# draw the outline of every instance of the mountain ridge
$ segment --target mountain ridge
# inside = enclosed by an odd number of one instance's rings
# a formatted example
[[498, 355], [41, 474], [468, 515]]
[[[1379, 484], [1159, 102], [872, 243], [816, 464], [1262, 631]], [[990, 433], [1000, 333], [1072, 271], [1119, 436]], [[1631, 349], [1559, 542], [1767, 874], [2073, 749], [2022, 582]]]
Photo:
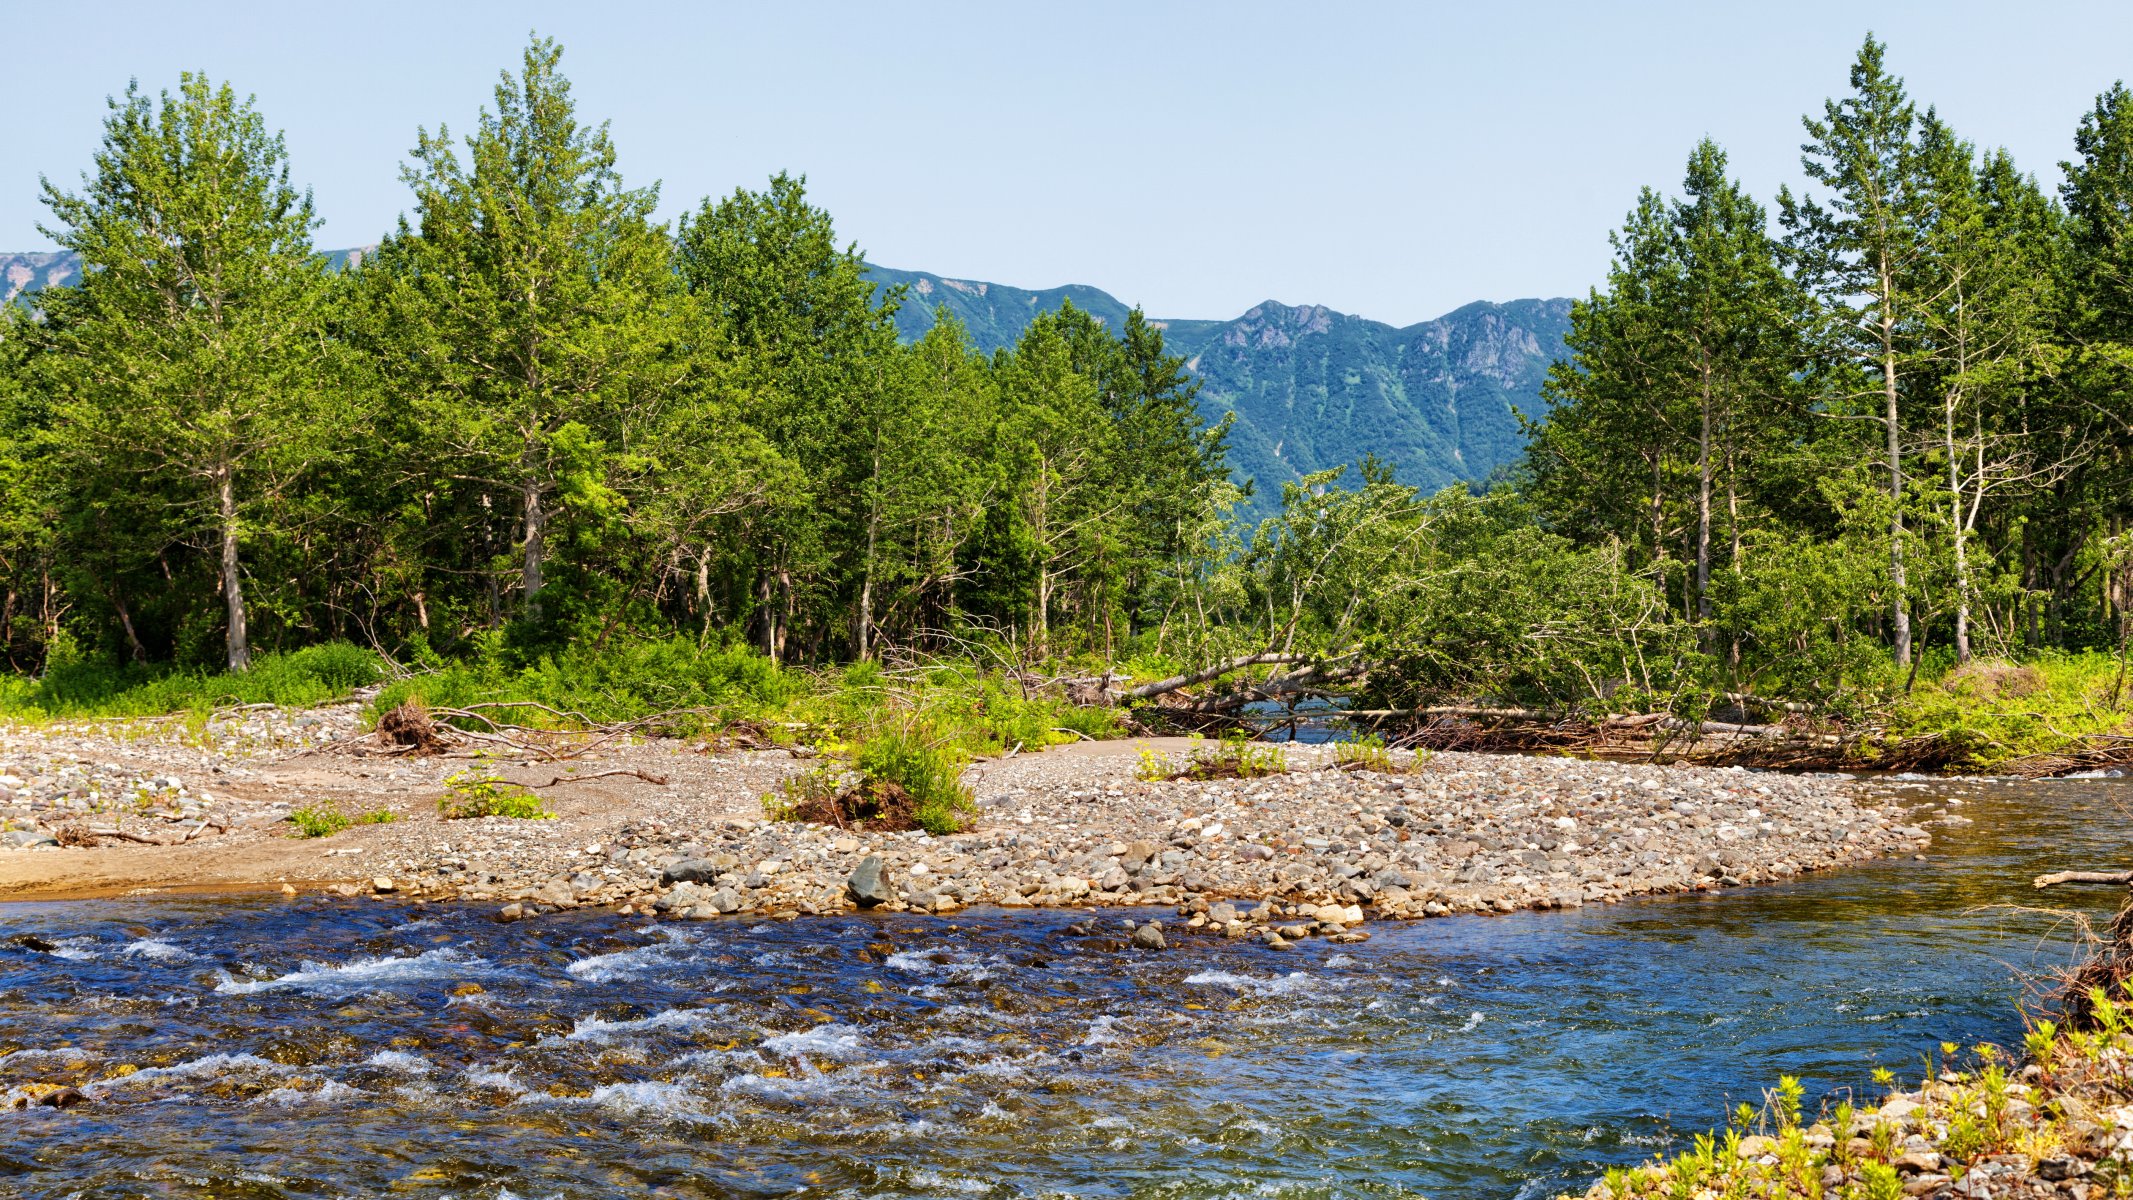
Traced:
[[[1201, 382], [1200, 405], [1210, 422], [1232, 412], [1231, 461], [1236, 475], [1256, 485], [1245, 515], [1252, 519], [1278, 511], [1281, 484], [1373, 454], [1391, 464], [1399, 480], [1427, 489], [1483, 481], [1522, 454], [1524, 443], [1516, 412], [1545, 413], [1541, 384], [1568, 331], [1569, 299], [1476, 301], [1434, 319], [1399, 327], [1317, 305], [1265, 300], [1232, 320], [1150, 318]], [[944, 307], [962, 322], [975, 346], [988, 353], [1013, 342], [1035, 316], [1071, 302], [1112, 329], [1121, 328], [1131, 307], [1099, 288], [1077, 284], [1029, 289], [867, 264], [877, 283], [906, 289], [895, 323], [906, 341], [922, 337]], [[0, 253], [0, 301], [79, 280], [79, 261], [69, 252]], [[353, 252], [335, 251], [336, 264]]]

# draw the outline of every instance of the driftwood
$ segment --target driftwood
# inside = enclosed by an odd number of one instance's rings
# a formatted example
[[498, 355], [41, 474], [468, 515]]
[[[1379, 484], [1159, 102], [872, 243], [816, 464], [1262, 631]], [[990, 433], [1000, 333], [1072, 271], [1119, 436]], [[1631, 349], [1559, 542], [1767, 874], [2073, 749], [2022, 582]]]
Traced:
[[2041, 875], [2033, 879], [2033, 887], [2040, 889], [2066, 883], [2109, 884], [2133, 884], [2133, 871], [2120, 871], [2114, 872], [2069, 870]]
[[615, 769], [583, 775], [557, 776], [543, 784], [530, 784], [525, 786], [533, 788], [544, 788], [566, 783], [584, 782], [609, 777], [634, 777], [658, 786], [666, 786], [669, 782], [669, 777], [637, 769]]
[[1199, 671], [1177, 675], [1128, 689], [1122, 694], [1130, 699], [1148, 699], [1219, 678], [1224, 675], [1256, 665], [1271, 664], [1291, 664], [1315, 661], [1317, 656], [1267, 651], [1228, 660]]

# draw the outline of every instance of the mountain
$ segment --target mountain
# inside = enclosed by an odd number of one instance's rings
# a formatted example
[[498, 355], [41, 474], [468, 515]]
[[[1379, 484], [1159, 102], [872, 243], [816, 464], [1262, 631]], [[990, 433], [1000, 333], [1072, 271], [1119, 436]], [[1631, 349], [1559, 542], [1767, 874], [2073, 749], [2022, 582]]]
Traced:
[[[1316, 306], [1293, 306], [1267, 300], [1232, 320], [1156, 320], [1173, 352], [1184, 354], [1202, 382], [1201, 403], [1210, 420], [1235, 412], [1230, 455], [1239, 477], [1256, 481], [1253, 517], [1277, 509], [1281, 484], [1311, 472], [1354, 463], [1369, 452], [1395, 465], [1399, 479], [1428, 489], [1483, 479], [1520, 455], [1524, 442], [1513, 408], [1538, 416], [1547, 409], [1539, 389], [1568, 329], [1570, 300], [1552, 299], [1470, 304], [1442, 317], [1402, 328]], [[907, 289], [897, 320], [902, 335], [913, 340], [931, 327], [940, 306], [956, 315], [984, 351], [1012, 342], [1031, 318], [1068, 300], [1115, 329], [1123, 323], [1129, 307], [1101, 290], [1080, 285], [1036, 291], [868, 265], [879, 282]]]
[[[1256, 481], [1252, 519], [1277, 510], [1282, 483], [1372, 454], [1393, 464], [1400, 480], [1428, 489], [1482, 479], [1519, 456], [1524, 443], [1513, 408], [1537, 415], [1547, 410], [1539, 388], [1568, 328], [1568, 299], [1473, 303], [1434, 320], [1401, 328], [1313, 305], [1294, 306], [1268, 300], [1232, 320], [1156, 320], [1173, 352], [1184, 354], [1201, 381], [1200, 402], [1210, 421], [1234, 412], [1231, 460], [1238, 478]], [[984, 352], [1012, 343], [1033, 317], [1069, 301], [1114, 329], [1122, 326], [1130, 307], [1100, 289], [1079, 285], [1033, 290], [868, 264], [879, 284], [906, 288], [896, 325], [908, 341], [923, 335], [943, 306], [955, 315]], [[79, 279], [79, 263], [71, 253], [0, 253], [0, 301]], [[336, 264], [363, 250], [332, 252]]]

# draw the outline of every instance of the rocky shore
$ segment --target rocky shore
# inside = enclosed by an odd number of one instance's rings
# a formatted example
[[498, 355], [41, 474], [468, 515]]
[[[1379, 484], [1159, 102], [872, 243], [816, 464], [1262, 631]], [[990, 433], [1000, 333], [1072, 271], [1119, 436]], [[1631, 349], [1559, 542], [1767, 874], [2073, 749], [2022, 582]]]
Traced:
[[1823, 1196], [1933, 1197], [1937, 1200], [2057, 1200], [2123, 1195], [2133, 1164], [2133, 1106], [2126, 1103], [2127, 1068], [2133, 1061], [2133, 1033], [2117, 1010], [2103, 1028], [2073, 1032], [2040, 1023], [2027, 1038], [2026, 1062], [1997, 1047], [1942, 1047], [1946, 1057], [1916, 1089], [1893, 1088], [1878, 1105], [1839, 1105], [1811, 1123], [1786, 1107], [1782, 1082], [1755, 1121], [1727, 1128], [1694, 1153], [1606, 1175], [1585, 1193], [1586, 1200], [1627, 1200], [1685, 1195], [1757, 1196], [1778, 1200], [1818, 1200]]
[[[975, 764], [968, 773], [979, 814], [963, 834], [882, 833], [764, 820], [761, 797], [809, 762], [785, 750], [730, 751], [671, 741], [621, 742], [573, 762], [381, 757], [364, 750], [354, 704], [299, 713], [240, 713], [203, 729], [89, 726], [8, 730], [0, 740], [0, 811], [12, 850], [0, 850], [0, 894], [250, 884], [497, 903], [505, 920], [591, 904], [680, 918], [1002, 906], [1174, 906], [1188, 926], [1282, 942], [1309, 934], [1355, 937], [1365, 919], [1576, 906], [1628, 896], [1745, 885], [1923, 848], [1928, 834], [1889, 795], [1845, 778], [1498, 755], [1395, 756], [1391, 771], [1351, 769], [1325, 748], [1291, 747], [1284, 772], [1256, 779], [1147, 781], [1143, 752], [1183, 760], [1185, 742], [1161, 739], [1079, 745]], [[449, 775], [473, 769], [536, 788], [556, 819], [443, 820], [436, 807]], [[288, 814], [302, 807], [391, 816], [319, 839], [297, 837]]]

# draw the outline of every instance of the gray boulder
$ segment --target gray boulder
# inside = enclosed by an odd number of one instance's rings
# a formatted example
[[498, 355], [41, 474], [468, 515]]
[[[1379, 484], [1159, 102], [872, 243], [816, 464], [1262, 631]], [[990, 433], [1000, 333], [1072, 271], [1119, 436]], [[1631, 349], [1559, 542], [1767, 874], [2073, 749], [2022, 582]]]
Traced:
[[856, 903], [863, 908], [870, 908], [895, 899], [895, 891], [886, 875], [881, 858], [877, 855], [868, 855], [860, 862], [847, 878], [847, 888]]
[[706, 858], [689, 858], [675, 862], [664, 869], [661, 874], [661, 882], [666, 884], [689, 883], [712, 883], [723, 871], [719, 865]]
[[1165, 950], [1167, 946], [1160, 923], [1156, 921], [1150, 921], [1136, 928], [1130, 940], [1135, 947], [1148, 950]]

